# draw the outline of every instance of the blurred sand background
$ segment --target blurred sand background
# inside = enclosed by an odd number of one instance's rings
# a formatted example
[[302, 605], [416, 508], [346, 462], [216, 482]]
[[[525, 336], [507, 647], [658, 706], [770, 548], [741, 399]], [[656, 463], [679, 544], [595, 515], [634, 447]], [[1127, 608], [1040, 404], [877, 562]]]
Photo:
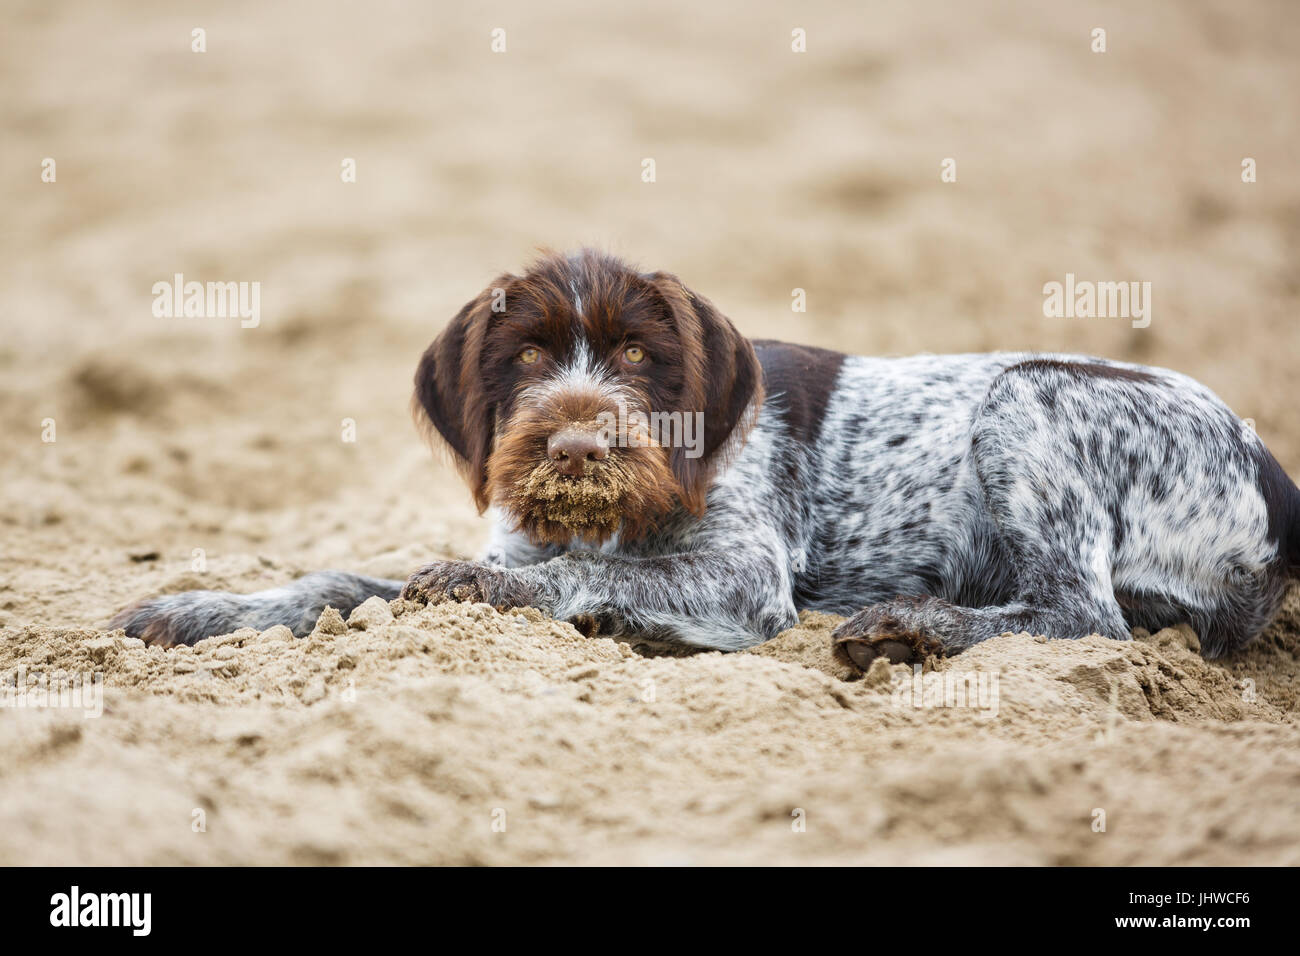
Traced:
[[[401, 577], [435, 556], [473, 557], [487, 531], [453, 472], [420, 444], [406, 410], [412, 372], [422, 347], [498, 270], [519, 268], [537, 246], [596, 245], [679, 275], [750, 333], [870, 353], [1007, 349], [1073, 350], [1173, 367], [1202, 379], [1256, 427], [1292, 476], [1300, 472], [1296, 361], [1300, 351], [1300, 10], [1288, 2], [794, 4], [394, 3], [49, 4], [9, 0], [0, 14], [0, 209], [0, 673], [102, 669], [106, 714], [90, 721], [69, 710], [0, 710], [0, 863], [743, 862], [1300, 863], [1299, 606], [1245, 654], [1207, 665], [1183, 630], [1125, 643], [1002, 637], [939, 667], [1000, 675], [999, 713], [898, 705], [885, 670], [846, 684], [826, 654], [828, 620], [816, 616], [752, 654], [659, 658], [537, 618], [474, 608], [369, 610], [350, 627], [333, 618], [297, 644], [245, 632], [178, 652], [142, 648], [100, 629], [118, 607], [146, 594], [203, 587], [255, 590], [323, 566]], [[1152, 282], [1153, 321], [1045, 319], [1042, 286], [1070, 272], [1082, 279]], [[179, 272], [189, 280], [261, 282], [261, 322], [153, 317], [151, 286]], [[1258, 161], [1258, 183], [1241, 182], [1242, 158]], [[1108, 52], [1090, 51], [1092, 28], [1107, 29]], [[790, 312], [793, 288], [807, 290], [808, 312]], [[357, 183], [340, 182], [343, 158], [356, 158]], [[207, 53], [191, 53], [192, 28], [206, 29]], [[807, 30], [807, 53], [791, 53], [793, 28]], [[957, 183], [939, 181], [945, 157], [957, 160]], [[57, 182], [41, 182], [43, 158], [56, 159]], [[641, 182], [643, 158], [657, 161], [657, 182]]]

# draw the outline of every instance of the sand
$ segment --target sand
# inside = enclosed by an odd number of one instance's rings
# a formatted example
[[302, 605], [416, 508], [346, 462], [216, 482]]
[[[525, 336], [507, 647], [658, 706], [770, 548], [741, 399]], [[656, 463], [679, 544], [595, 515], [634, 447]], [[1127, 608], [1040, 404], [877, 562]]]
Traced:
[[[1007, 634], [918, 674], [882, 663], [854, 682], [830, 658], [831, 616], [804, 614], [800, 626], [746, 653], [690, 653], [584, 636], [535, 612], [371, 602], [346, 621], [328, 611], [309, 638], [243, 631], [181, 649], [148, 648], [104, 628], [113, 611], [139, 596], [198, 587], [256, 590], [325, 566], [400, 578], [431, 559], [474, 556], [487, 534], [453, 468], [422, 446], [406, 408], [420, 350], [463, 303], [536, 247], [593, 243], [682, 276], [749, 333], [877, 354], [1010, 348], [1069, 349], [1174, 367], [1204, 380], [1257, 429], [1291, 474], [1300, 473], [1294, 366], [1300, 351], [1300, 176], [1295, 175], [1299, 18], [1286, 3], [1261, 3], [1243, 18], [1232, 3], [1089, 4], [1067, 14], [1027, 2], [896, 5], [870, 14], [834, 4], [700, 6], [671, 0], [654, 12], [566, 2], [437, 12], [395, 4], [230, 4], [202, 16], [158, 1], [119, 11], [11, 3], [0, 66], [5, 113], [0, 254], [0, 677], [102, 675], [102, 715], [70, 707], [0, 707], [0, 863], [773, 863], [1300, 864], [1300, 594], [1253, 648], [1207, 663], [1186, 628], [1118, 641]], [[1067, 274], [1154, 283], [1152, 322], [1045, 319], [1041, 286]], [[262, 320], [154, 317], [151, 286], [178, 273], [200, 281], [260, 281]], [[789, 52], [792, 27], [808, 29], [808, 54]], [[507, 28], [508, 53], [491, 54], [489, 30]], [[1108, 28], [1108, 53], [1088, 50], [1096, 25]], [[940, 183], [940, 160], [957, 158], [958, 182]], [[207, 29], [208, 53], [189, 52], [193, 27]], [[1259, 182], [1240, 182], [1245, 156], [1258, 160]], [[339, 181], [344, 157], [357, 159], [357, 183]], [[40, 182], [42, 158], [57, 159], [57, 182]], [[790, 312], [792, 289], [807, 290], [808, 312]], [[642, 158], [656, 158], [657, 182], [640, 181]]]
[[[170, 651], [89, 630], [28, 626], [5, 633], [3, 668], [102, 670], [106, 712], [96, 719], [70, 709], [25, 709], [8, 712], [3, 747], [6, 862], [82, 863], [867, 863], [1294, 863], [1300, 861], [1300, 808], [1292, 797], [1300, 772], [1300, 731], [1291, 718], [1300, 601], [1288, 607], [1286, 625], [1226, 668], [1201, 661], [1184, 632], [1172, 630], [1124, 643], [1096, 637], [1070, 643], [1008, 634], [924, 673], [880, 664], [861, 681], [846, 682], [825, 650], [830, 617], [808, 614], [800, 626], [747, 653], [648, 658], [626, 643], [588, 638], [535, 612], [501, 614], [485, 605], [416, 606], [373, 598], [346, 623], [331, 608], [308, 638], [248, 630]], [[974, 671], [971, 693], [943, 692]]]

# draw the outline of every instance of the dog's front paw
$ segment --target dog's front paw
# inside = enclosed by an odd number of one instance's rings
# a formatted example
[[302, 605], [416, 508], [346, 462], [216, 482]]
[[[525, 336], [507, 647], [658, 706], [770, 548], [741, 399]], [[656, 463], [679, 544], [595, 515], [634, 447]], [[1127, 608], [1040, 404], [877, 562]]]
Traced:
[[868, 670], [876, 658], [884, 656], [891, 664], [923, 661], [928, 655], [943, 653], [943, 645], [932, 629], [927, 627], [924, 619], [928, 602], [943, 604], [935, 599], [927, 598], [891, 602], [867, 607], [840, 625], [832, 634], [834, 655], [843, 663], [861, 672]]
[[433, 604], [448, 602], [486, 603], [498, 608], [536, 606], [538, 602], [534, 591], [509, 570], [475, 562], [455, 561], [438, 561], [422, 567], [412, 575], [402, 590], [401, 597], [418, 603]]

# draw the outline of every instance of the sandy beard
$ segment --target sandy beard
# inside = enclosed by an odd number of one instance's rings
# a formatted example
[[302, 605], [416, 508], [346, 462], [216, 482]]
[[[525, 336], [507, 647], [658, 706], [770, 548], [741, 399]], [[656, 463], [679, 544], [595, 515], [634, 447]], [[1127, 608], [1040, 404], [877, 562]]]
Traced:
[[498, 448], [489, 461], [489, 488], [491, 497], [534, 543], [566, 545], [577, 539], [589, 545], [598, 545], [619, 532], [624, 540], [635, 539], [652, 529], [681, 499], [681, 489], [670, 468], [664, 450], [656, 447], [611, 449], [606, 460], [589, 465], [585, 475], [574, 477], [562, 474], [548, 458], [511, 461], [509, 449]]

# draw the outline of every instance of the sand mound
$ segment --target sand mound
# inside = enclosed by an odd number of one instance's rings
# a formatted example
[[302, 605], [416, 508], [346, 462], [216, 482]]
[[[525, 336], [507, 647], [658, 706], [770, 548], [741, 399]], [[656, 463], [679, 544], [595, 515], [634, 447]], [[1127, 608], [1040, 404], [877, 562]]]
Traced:
[[1096, 637], [1070, 642], [1010, 634], [919, 671], [880, 663], [862, 680], [846, 681], [827, 651], [831, 615], [805, 614], [799, 626], [744, 654], [644, 657], [626, 643], [588, 638], [529, 609], [503, 615], [485, 605], [420, 606], [371, 599], [346, 621], [328, 608], [309, 637], [295, 641], [286, 629], [244, 630], [187, 648], [155, 649], [115, 632], [30, 626], [0, 632], [0, 674], [52, 678], [94, 670], [103, 674], [103, 716], [89, 720], [75, 709], [13, 709], [5, 716], [18, 729], [0, 744], [0, 862], [369, 863], [908, 861], [1081, 863], [1300, 862], [1300, 809], [1290, 797], [1300, 773], [1300, 728], [1270, 694], [1280, 683], [1255, 658], [1296, 654], [1295, 633], [1269, 635], [1265, 647], [1226, 666], [1199, 658], [1191, 632], [1175, 629], [1123, 643]]

